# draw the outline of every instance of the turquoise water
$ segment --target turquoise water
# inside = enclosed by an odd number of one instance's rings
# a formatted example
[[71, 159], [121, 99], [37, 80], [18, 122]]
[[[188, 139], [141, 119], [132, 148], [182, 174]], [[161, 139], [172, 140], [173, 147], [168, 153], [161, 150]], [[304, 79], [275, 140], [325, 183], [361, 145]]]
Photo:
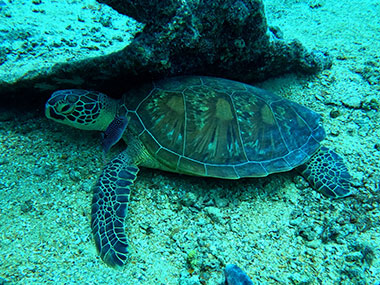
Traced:
[[[86, 132], [58, 124], [45, 118], [43, 105], [51, 92], [60, 89], [99, 84], [104, 93], [104, 73], [87, 84], [80, 70], [83, 59], [109, 55], [127, 46], [142, 28], [141, 24], [93, 1], [19, 1], [2, 0], [0, 6], [0, 92], [4, 98], [18, 98], [2, 106], [0, 112], [0, 283], [21, 284], [65, 283], [154, 284], [221, 284], [224, 280], [224, 269], [227, 264], [235, 264], [245, 271], [255, 284], [341, 284], [377, 284], [380, 267], [378, 257], [380, 240], [378, 223], [379, 211], [379, 172], [380, 144], [379, 111], [380, 105], [379, 24], [380, 5], [374, 1], [263, 1], [269, 25], [279, 27], [285, 40], [298, 39], [307, 50], [326, 50], [332, 59], [332, 68], [313, 74], [289, 73], [250, 83], [305, 106], [321, 115], [326, 134], [324, 145], [337, 151], [350, 171], [355, 195], [344, 199], [331, 200], [312, 189], [304, 179], [295, 172], [273, 174], [267, 177], [236, 180], [228, 180], [196, 177], [143, 168], [132, 186], [125, 227], [129, 244], [128, 263], [118, 270], [108, 267], [98, 255], [91, 231], [91, 213], [92, 189], [105, 163], [125, 149], [125, 143], [119, 142], [104, 157], [101, 145], [101, 135], [95, 131]], [[78, 75], [44, 76], [57, 63], [78, 61]], [[245, 15], [243, 1], [235, 1], [229, 8]], [[108, 90], [118, 90], [131, 83], [128, 79], [113, 86]], [[33, 102], [21, 109], [24, 100]], [[168, 68], [168, 62], [163, 62], [161, 68]], [[41, 98], [30, 99], [40, 93]], [[226, 64], [237, 58], [231, 57]], [[12, 94], [12, 89], [21, 91]]]

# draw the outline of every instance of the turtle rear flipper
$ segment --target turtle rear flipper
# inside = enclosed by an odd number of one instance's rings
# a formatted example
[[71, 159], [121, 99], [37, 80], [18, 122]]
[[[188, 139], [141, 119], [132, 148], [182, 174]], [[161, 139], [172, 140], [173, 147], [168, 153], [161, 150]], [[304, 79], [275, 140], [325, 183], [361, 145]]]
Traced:
[[310, 183], [312, 187], [319, 191], [326, 196], [334, 198], [339, 198], [348, 196], [352, 194], [351, 187], [351, 177], [341, 157], [333, 151], [325, 147], [321, 147], [311, 158], [308, 162], [296, 168], [305, 179]]
[[101, 174], [98, 181], [94, 187], [94, 194], [92, 202], [91, 225], [92, 231], [97, 249], [101, 257], [109, 266], [114, 267], [121, 266], [125, 264], [127, 260], [128, 248], [128, 244], [124, 228], [124, 223], [127, 211], [130, 193], [130, 187], [133, 183], [139, 170], [134, 164], [128, 163], [130, 160], [127, 151], [124, 151], [106, 165]]

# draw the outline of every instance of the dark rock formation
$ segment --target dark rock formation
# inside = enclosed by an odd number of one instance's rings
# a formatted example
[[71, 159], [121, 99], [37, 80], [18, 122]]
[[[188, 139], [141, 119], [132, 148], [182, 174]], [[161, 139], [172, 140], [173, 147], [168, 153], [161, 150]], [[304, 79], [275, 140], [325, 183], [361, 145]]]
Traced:
[[185, 3], [179, 0], [161, 0], [157, 1], [147, 0], [98, 0], [111, 6], [119, 12], [132, 17], [146, 25], [142, 34], [119, 54], [115, 55], [115, 61], [121, 61], [121, 71], [127, 75], [139, 75], [148, 74], [154, 77], [171, 76], [181, 74], [197, 74], [212, 75], [230, 78], [242, 81], [255, 81], [278, 75], [287, 72], [313, 73], [330, 66], [331, 62], [328, 56], [320, 52], [307, 52], [298, 41], [286, 41], [276, 36], [277, 32], [268, 28], [261, 0], [189, 0]]
[[111, 6], [119, 12], [132, 17], [145, 24], [143, 31], [137, 35], [131, 43], [120, 51], [100, 57], [88, 59], [73, 63], [62, 63], [33, 76], [29, 76], [11, 85], [3, 84], [0, 88], [0, 95], [5, 92], [25, 90], [37, 92], [41, 89], [46, 92], [63, 88], [91, 88], [117, 95], [136, 82], [156, 78], [187, 74], [194, 74], [218, 76], [248, 82], [257, 81], [288, 72], [314, 73], [331, 65], [331, 59], [322, 52], [308, 51], [297, 41], [286, 41], [279, 36], [279, 30], [268, 27], [261, 0], [190, 0], [186, 1], [176, 0], [97, 0]]

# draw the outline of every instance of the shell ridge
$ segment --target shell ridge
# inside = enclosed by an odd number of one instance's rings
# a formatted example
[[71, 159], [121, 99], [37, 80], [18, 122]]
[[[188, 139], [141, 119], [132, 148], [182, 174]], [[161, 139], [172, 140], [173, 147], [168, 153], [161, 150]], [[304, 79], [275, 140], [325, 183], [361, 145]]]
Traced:
[[276, 126], [279, 131], [281, 138], [281, 139], [285, 146], [288, 152], [288, 155], [291, 152], [287, 143], [284, 137], [283, 131], [279, 124], [277, 117], [275, 116], [275, 112], [273, 111], [272, 104], [276, 103], [280, 103], [284, 101], [286, 102], [285, 98], [280, 100], [277, 100], [272, 102], [269, 104], [268, 104], [271, 111], [273, 115], [273, 120], [274, 118], [275, 124]]
[[184, 109], [184, 130], [182, 144], [182, 156], [185, 156], [185, 152], [187, 139], [187, 123], [188, 119], [187, 114], [187, 102], [185, 92], [185, 91], [187, 88], [181, 92], [182, 94]]
[[142, 105], [152, 94], [155, 90], [160, 89], [156, 87], [154, 83], [153, 82], [153, 87], [152, 89], [146, 97], [142, 100], [141, 101], [136, 107], [134, 111], [136, 112], [139, 108], [141, 104]]
[[[248, 162], [249, 162], [248, 155], [247, 157], [246, 151], [244, 146], [244, 142], [242, 137], [241, 134], [241, 130], [239, 121], [238, 116], [239, 116], [237, 112], [236, 111], [236, 106], [234, 101], [234, 97], [233, 97], [235, 92], [233, 92], [230, 96], [236, 118], [236, 123], [238, 130], [239, 137], [241, 144], [244, 156], [247, 161]], [[236, 170], [235, 171], [236, 173]]]

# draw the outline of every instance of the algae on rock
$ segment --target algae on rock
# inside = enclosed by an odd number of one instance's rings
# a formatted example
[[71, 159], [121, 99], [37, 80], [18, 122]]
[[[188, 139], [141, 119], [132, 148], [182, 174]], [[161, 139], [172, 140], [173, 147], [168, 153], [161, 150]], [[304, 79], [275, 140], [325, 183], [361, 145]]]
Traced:
[[[144, 26], [124, 48], [112, 51], [100, 56], [84, 58], [56, 63], [51, 66], [31, 71], [14, 82], [0, 82], [0, 95], [17, 97], [24, 90], [29, 96], [64, 88], [89, 88], [117, 95], [123, 93], [125, 89], [137, 82], [158, 78], [188, 74], [194, 74], [216, 76], [248, 82], [257, 81], [289, 72], [313, 73], [331, 66], [330, 57], [322, 52], [308, 51], [296, 40], [288, 41], [283, 39], [278, 28], [268, 27], [262, 0], [101, 0], [97, 1], [109, 5], [120, 13], [133, 18]], [[101, 19], [107, 19], [107, 28], [112, 26], [111, 12], [103, 12]], [[67, 46], [67, 54], [76, 54], [79, 47]], [[120, 27], [115, 33], [122, 33]], [[98, 49], [103, 48], [100, 43]]]

